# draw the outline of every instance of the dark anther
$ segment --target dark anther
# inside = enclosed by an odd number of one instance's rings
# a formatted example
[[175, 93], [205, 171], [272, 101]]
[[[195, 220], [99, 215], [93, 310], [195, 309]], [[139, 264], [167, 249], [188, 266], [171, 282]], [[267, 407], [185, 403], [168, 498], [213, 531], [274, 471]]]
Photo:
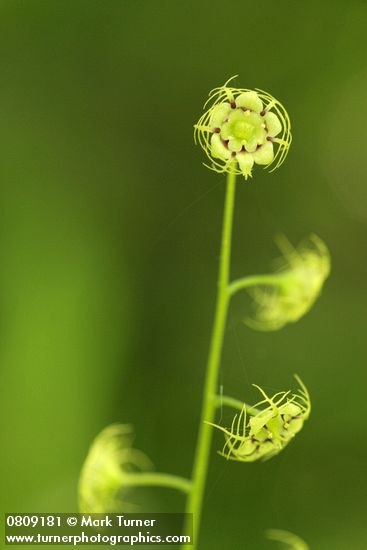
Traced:
[[263, 116], [266, 114], [266, 110], [264, 110], [260, 112], [260, 115]]
[[236, 152], [232, 152], [232, 156], [231, 154], [232, 158], [234, 158], [236, 157]]
[[273, 140], [274, 139], [270, 136], [267, 136], [266, 140], [267, 138], [267, 142], [268, 141], [272, 142]]
[[233, 99], [230, 103], [232, 109], [235, 109], [236, 107], [236, 103]]
[[220, 133], [221, 129], [219, 128], [215, 128], [214, 131], [216, 133]]
[[262, 144], [258, 144], [257, 147], [257, 151], [261, 146], [262, 148]]

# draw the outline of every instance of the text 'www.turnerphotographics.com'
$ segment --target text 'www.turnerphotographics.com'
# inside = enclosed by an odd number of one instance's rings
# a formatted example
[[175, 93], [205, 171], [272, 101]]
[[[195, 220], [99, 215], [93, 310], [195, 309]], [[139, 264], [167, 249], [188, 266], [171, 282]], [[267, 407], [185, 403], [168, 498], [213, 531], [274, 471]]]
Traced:
[[130, 546], [146, 544], [163, 545], [192, 544], [192, 528], [190, 533], [182, 534], [183, 525], [192, 522], [191, 514], [172, 513], [132, 514], [93, 514], [63, 513], [29, 513], [13, 514], [7, 513], [5, 517], [5, 545], [38, 545], [47, 544], [76, 546], [81, 545], [99, 544], [104, 545], [125, 545]]

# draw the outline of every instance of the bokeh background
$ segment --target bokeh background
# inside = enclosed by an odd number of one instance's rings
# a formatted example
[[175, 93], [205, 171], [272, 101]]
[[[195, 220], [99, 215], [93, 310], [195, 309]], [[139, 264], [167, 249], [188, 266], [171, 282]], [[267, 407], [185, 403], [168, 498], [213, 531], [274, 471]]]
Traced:
[[[149, 454], [159, 470], [190, 475], [214, 302], [225, 178], [202, 167], [203, 153], [193, 145], [192, 128], [209, 90], [238, 73], [237, 86], [266, 89], [284, 102], [292, 118], [294, 142], [286, 163], [272, 175], [258, 168], [252, 181], [238, 183], [233, 252], [233, 276], [267, 271], [278, 254], [272, 236], [283, 231], [294, 244], [313, 231], [328, 243], [334, 268], [320, 300], [303, 321], [272, 334], [253, 333], [241, 323], [250, 306], [246, 296], [237, 297], [231, 311], [221, 372], [224, 392], [253, 402], [257, 397], [250, 384], [258, 383], [270, 391], [293, 387], [292, 373], [300, 373], [313, 395], [313, 415], [301, 434], [281, 455], [264, 464], [227, 463], [214, 452], [223, 442], [216, 434], [205, 502], [201, 549], [226, 548], [264, 550], [277, 547], [264, 539], [265, 528], [285, 528], [305, 537], [313, 550], [361, 550], [367, 548], [366, 334], [367, 217], [366, 118], [367, 73], [366, 52], [367, 5], [365, 1], [249, 1], [89, 0], [0, 0], [0, 250], [0, 334], [1, 510], [6, 511], [76, 511], [78, 474], [91, 440], [105, 425], [117, 421], [135, 423], [137, 447]], [[151, 510], [183, 509], [183, 498], [164, 491], [149, 495]]]

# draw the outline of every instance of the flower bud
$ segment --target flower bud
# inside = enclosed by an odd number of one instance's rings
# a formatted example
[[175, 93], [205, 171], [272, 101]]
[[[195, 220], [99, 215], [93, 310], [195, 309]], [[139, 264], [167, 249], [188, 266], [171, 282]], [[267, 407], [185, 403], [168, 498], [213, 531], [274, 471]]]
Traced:
[[300, 388], [298, 392], [293, 394], [289, 391], [282, 391], [269, 398], [261, 387], [255, 386], [265, 398], [255, 405], [254, 408], [262, 407], [257, 414], [248, 417], [245, 404], [240, 414], [234, 417], [231, 428], [227, 429], [217, 425], [213, 425], [224, 433], [226, 442], [220, 454], [228, 459], [243, 462], [253, 462], [260, 459], [267, 460], [280, 452], [295, 436], [303, 427], [304, 421], [308, 419], [311, 409], [310, 397], [306, 388], [300, 379], [296, 376]]
[[234, 88], [229, 86], [230, 78], [223, 86], [211, 91], [204, 107], [205, 111], [195, 126], [194, 138], [196, 143], [200, 144], [211, 162], [209, 168], [219, 173], [228, 172], [244, 175], [245, 179], [251, 177], [254, 164], [262, 165], [266, 167], [273, 165], [272, 171], [282, 164], [287, 154], [291, 142], [290, 123], [289, 116], [281, 103], [268, 93], [258, 89], [254, 90]]
[[284, 254], [280, 269], [275, 275], [273, 279], [274, 284], [268, 285], [261, 285], [253, 287], [248, 291], [254, 300], [255, 310], [255, 317], [245, 321], [247, 325], [256, 330], [269, 331], [278, 330], [288, 323], [296, 322], [310, 310], [320, 293], [324, 283], [330, 272], [330, 256], [327, 248], [323, 241], [315, 235], [311, 235], [306, 243], [295, 249], [288, 242], [284, 237], [278, 243]]
[[129, 476], [151, 469], [151, 462], [142, 452], [132, 448], [133, 432], [131, 425], [114, 424], [105, 428], [96, 438], [91, 446], [83, 466], [79, 482], [79, 506], [82, 513], [95, 513], [114, 512], [118, 510], [133, 511], [135, 506], [125, 500], [132, 487], [129, 483]]

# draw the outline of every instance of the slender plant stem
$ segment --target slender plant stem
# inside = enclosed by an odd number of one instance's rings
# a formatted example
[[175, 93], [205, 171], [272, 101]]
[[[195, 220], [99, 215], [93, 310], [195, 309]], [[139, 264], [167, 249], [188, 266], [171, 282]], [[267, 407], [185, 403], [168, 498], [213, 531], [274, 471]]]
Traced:
[[207, 475], [213, 428], [205, 422], [214, 422], [216, 409], [216, 393], [219, 369], [229, 302], [230, 297], [229, 290], [230, 265], [232, 232], [236, 177], [234, 173], [229, 173], [227, 177], [227, 184], [223, 223], [220, 260], [216, 308], [209, 354], [203, 396], [201, 418], [193, 468], [192, 483], [192, 489], [189, 494], [186, 511], [193, 514], [193, 531], [194, 543], [191, 547], [186, 545], [182, 547], [193, 550], [197, 549], [200, 528], [203, 500]]
[[258, 414], [260, 410], [248, 405], [237, 399], [233, 398], [229, 396], [221, 395], [216, 395], [216, 404], [218, 409], [222, 406], [226, 406], [242, 411], [245, 406], [246, 412], [250, 415], [254, 416]]
[[179, 490], [185, 493], [189, 493], [191, 491], [192, 483], [190, 480], [179, 476], [161, 473], [151, 472], [148, 473], [140, 472], [135, 474], [131, 473], [123, 475], [123, 483], [124, 487], [129, 486], [156, 486], [170, 488]]
[[264, 275], [260, 275], [248, 276], [234, 281], [229, 285], [228, 290], [231, 296], [240, 290], [259, 285], [280, 287], [287, 283], [287, 276], [283, 274], [279, 273], [280, 274]]

